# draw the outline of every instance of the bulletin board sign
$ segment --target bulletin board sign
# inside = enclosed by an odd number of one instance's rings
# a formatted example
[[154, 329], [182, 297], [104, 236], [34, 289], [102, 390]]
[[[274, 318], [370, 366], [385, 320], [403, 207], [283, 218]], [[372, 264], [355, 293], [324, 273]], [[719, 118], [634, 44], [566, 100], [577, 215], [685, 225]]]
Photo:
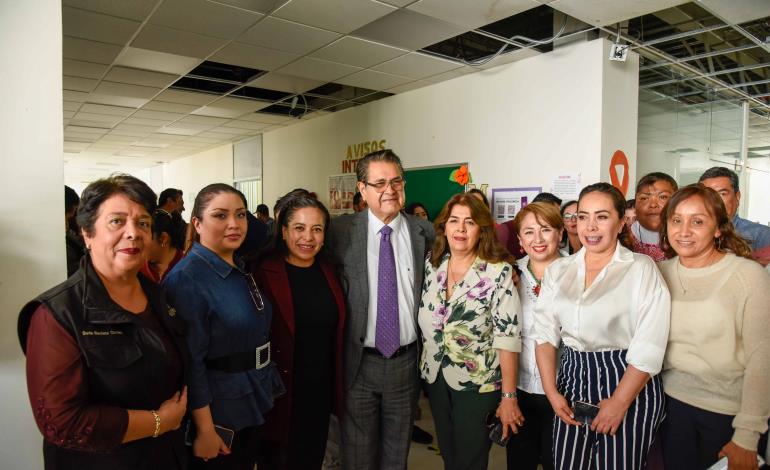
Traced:
[[353, 212], [353, 197], [356, 191], [356, 174], [341, 174], [339, 175], [330, 175], [328, 178], [329, 211], [331, 215], [338, 215]]
[[542, 192], [542, 187], [524, 187], [520, 188], [506, 188], [492, 189], [492, 208], [494, 221], [499, 224], [513, 219], [520, 210], [533, 200], [535, 196]]

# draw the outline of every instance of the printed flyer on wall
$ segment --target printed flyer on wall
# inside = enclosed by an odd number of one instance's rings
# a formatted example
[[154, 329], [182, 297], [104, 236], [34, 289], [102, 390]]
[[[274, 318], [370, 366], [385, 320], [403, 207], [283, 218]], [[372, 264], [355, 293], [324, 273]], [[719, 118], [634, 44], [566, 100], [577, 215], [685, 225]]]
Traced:
[[520, 209], [528, 204], [538, 194], [542, 191], [542, 187], [525, 187], [521, 188], [501, 188], [492, 190], [492, 205], [494, 221], [499, 224], [513, 219]]
[[331, 215], [338, 215], [353, 212], [353, 205], [352, 200], [356, 190], [356, 174], [341, 174], [339, 175], [330, 175], [328, 180], [329, 200], [329, 211]]

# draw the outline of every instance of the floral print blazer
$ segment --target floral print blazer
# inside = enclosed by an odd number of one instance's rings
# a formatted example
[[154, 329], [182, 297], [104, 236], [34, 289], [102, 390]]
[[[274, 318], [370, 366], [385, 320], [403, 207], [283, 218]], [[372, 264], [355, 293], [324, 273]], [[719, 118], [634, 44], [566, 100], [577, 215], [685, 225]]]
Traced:
[[514, 352], [521, 352], [521, 336], [519, 320], [521, 313], [519, 298], [512, 280], [512, 266], [506, 262], [489, 263], [477, 257], [461, 282], [456, 286], [450, 299], [446, 301], [448, 253], [443, 258], [439, 267], [435, 268], [427, 260], [418, 318], [423, 340], [423, 347], [420, 365], [422, 378], [431, 383], [435, 381], [440, 370], [449, 386], [457, 391], [474, 391], [482, 393], [500, 389], [502, 377], [497, 354], [498, 349]]

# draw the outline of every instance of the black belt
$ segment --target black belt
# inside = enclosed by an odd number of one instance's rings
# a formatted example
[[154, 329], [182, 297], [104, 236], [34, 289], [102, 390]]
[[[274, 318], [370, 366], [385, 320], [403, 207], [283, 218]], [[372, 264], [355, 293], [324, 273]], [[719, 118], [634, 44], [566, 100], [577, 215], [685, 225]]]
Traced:
[[218, 370], [231, 373], [240, 372], [253, 369], [261, 369], [268, 365], [271, 361], [270, 342], [267, 342], [251, 351], [231, 354], [232, 355], [213, 358], [207, 358], [205, 362], [207, 369]]
[[[417, 346], [417, 341], [416, 341], [408, 345], [402, 346], [396, 350], [394, 354], [389, 357], [390, 358], [394, 358], [406, 353]], [[378, 356], [389, 359], [383, 355], [380, 351], [375, 348], [367, 347], [363, 348], [364, 353]]]

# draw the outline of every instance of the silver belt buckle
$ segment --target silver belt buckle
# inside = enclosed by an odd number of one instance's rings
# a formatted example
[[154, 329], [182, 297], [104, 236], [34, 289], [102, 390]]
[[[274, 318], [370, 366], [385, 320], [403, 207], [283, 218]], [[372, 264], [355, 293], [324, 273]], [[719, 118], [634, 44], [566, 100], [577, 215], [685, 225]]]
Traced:
[[[256, 359], [256, 369], [258, 370], [263, 368], [270, 364], [271, 360], [271, 353], [270, 342], [266, 342], [266, 343], [259, 347], [255, 349]], [[267, 358], [264, 362], [260, 362], [260, 358], [261, 354], [267, 348]]]

